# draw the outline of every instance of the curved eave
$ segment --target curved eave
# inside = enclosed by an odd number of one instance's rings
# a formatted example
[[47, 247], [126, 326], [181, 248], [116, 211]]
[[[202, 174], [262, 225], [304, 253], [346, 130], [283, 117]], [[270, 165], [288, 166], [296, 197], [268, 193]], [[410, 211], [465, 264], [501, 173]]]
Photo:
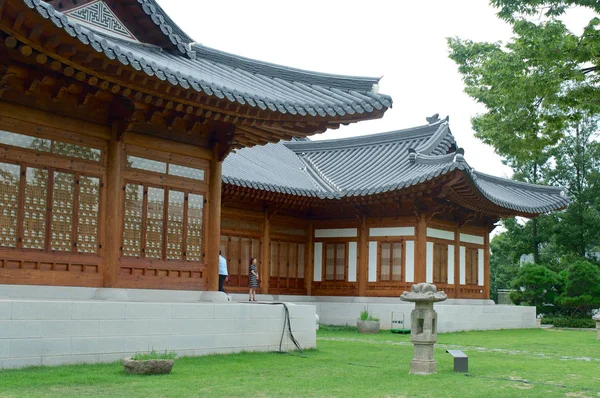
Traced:
[[[50, 5], [40, 0], [21, 0], [29, 9], [34, 9], [44, 18], [49, 20], [56, 26], [63, 29], [66, 33], [110, 59], [143, 72], [147, 75], [197, 93], [202, 93], [218, 99], [226, 99], [231, 102], [281, 114], [318, 117], [325, 119], [335, 119], [337, 124], [381, 117], [386, 110], [392, 106], [391, 97], [370, 91], [359, 91], [352, 89], [356, 84], [352, 84], [346, 89], [340, 89], [341, 77], [331, 76], [329, 85], [325, 74], [305, 73], [306, 81], [323, 81], [322, 85], [283, 80], [275, 76], [265, 76], [238, 68], [214, 63], [213, 75], [219, 75], [240, 82], [239, 87], [248, 86], [249, 90], [239, 89], [204, 80], [199, 75], [193, 76], [197, 54], [189, 46], [185, 45], [185, 55], [173, 55], [155, 46], [135, 43], [106, 36], [81, 25], [56, 10]], [[279, 67], [297, 74], [302, 72], [291, 68]], [[364, 78], [355, 78], [359, 81]]]

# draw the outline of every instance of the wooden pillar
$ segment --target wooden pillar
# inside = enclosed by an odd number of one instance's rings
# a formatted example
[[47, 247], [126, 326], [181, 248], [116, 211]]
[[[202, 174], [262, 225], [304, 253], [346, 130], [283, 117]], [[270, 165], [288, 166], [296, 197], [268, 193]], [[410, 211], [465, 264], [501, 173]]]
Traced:
[[368, 281], [368, 230], [366, 222], [367, 218], [366, 214], [362, 214], [360, 217], [360, 221], [361, 223], [359, 231], [359, 248], [358, 271], [357, 275], [358, 287], [358, 295], [363, 297], [366, 296], [367, 285]]
[[206, 260], [206, 287], [208, 291], [217, 291], [219, 275], [218, 269], [219, 263], [220, 237], [221, 209], [221, 189], [222, 167], [222, 162], [219, 157], [219, 144], [217, 143], [213, 149], [213, 157], [210, 164], [209, 191], [208, 196], [208, 221], [207, 226], [208, 232], [207, 237]]
[[314, 277], [314, 226], [312, 221], [309, 221], [308, 230], [307, 258], [305, 260], [305, 288], [308, 296], [312, 295], [312, 284]]
[[458, 221], [455, 230], [455, 240], [454, 244], [455, 248], [454, 265], [454, 285], [455, 293], [454, 298], [460, 298], [460, 239], [460, 229]]
[[106, 202], [106, 218], [104, 244], [105, 245], [103, 266], [103, 287], [116, 287], [118, 279], [120, 264], [119, 260], [122, 237], [122, 214], [123, 190], [121, 178], [121, 172], [123, 165], [123, 160], [124, 154], [121, 133], [122, 128], [120, 122], [113, 122], [112, 127], [111, 137], [108, 144], [107, 157]]
[[420, 283], [426, 281], [426, 265], [427, 243], [427, 224], [425, 214], [421, 214], [418, 221], [416, 230], [415, 267], [415, 283]]
[[484, 268], [484, 298], [489, 300], [490, 296], [490, 248], [489, 233], [486, 229], [484, 232], [484, 262], [483, 260]]
[[271, 245], [270, 241], [271, 225], [269, 214], [269, 210], [267, 209], [264, 214], [262, 239], [261, 256], [260, 272], [259, 273], [261, 279], [260, 288], [260, 292], [263, 294], [268, 294], [269, 290], [270, 280], [270, 249]]

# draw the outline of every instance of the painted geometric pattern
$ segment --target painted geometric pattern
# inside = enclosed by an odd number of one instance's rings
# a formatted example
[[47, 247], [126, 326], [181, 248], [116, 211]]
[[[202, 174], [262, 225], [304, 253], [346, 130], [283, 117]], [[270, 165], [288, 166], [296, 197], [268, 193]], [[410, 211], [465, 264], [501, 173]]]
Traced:
[[136, 39], [121, 22], [104, 2], [100, 0], [67, 12], [67, 15], [70, 17], [104, 29], [116, 34], [136, 40]]

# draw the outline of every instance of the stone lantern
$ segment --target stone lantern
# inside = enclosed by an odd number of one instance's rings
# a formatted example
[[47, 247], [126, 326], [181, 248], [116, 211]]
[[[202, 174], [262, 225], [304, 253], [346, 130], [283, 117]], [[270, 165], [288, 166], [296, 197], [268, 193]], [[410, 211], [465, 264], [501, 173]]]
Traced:
[[434, 345], [437, 340], [437, 314], [433, 308], [433, 303], [447, 300], [447, 296], [443, 291], [438, 292], [435, 285], [427, 283], [419, 283], [411, 286], [411, 292], [405, 292], [400, 296], [401, 300], [415, 303], [415, 308], [411, 314], [411, 341], [414, 346], [414, 356], [410, 366], [410, 374], [417, 374], [424, 375], [436, 373], [436, 363], [434, 359], [433, 352]]
[[597, 321], [596, 322], [597, 336], [597, 340], [600, 340], [600, 313], [597, 314], [593, 316], [593, 320]]

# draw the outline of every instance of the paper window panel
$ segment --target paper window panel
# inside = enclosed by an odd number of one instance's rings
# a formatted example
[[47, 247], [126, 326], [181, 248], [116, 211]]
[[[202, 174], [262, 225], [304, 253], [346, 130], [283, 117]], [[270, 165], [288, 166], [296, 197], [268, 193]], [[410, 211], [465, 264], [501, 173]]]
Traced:
[[85, 160], [96, 161], [100, 161], [102, 153], [99, 149], [82, 146], [68, 143], [54, 141], [52, 148], [52, 152], [58, 155], [68, 156], [77, 158]]
[[169, 191], [168, 197], [169, 199], [167, 219], [167, 246], [166, 251], [167, 255], [167, 259], [181, 260], [183, 256], [183, 231], [185, 195], [183, 192], [175, 191]]
[[20, 181], [20, 166], [6, 163], [0, 163], [0, 246], [7, 247], [16, 247], [17, 239], [16, 233], [18, 216], [18, 196]]
[[402, 243], [398, 242], [392, 244], [392, 264], [391, 275], [393, 281], [402, 281]]
[[326, 244], [325, 271], [325, 280], [334, 280], [335, 272], [335, 244]]
[[228, 236], [225, 236], [221, 235], [220, 238], [220, 255], [227, 259], [228, 255]]
[[186, 259], [190, 261], [198, 261], [202, 260], [202, 240], [203, 218], [203, 205], [204, 201], [202, 195], [194, 194], [188, 194], [187, 230], [186, 245]]
[[296, 243], [290, 243], [289, 246], [289, 255], [287, 265], [288, 270], [287, 275], [289, 277], [295, 278], [297, 275], [297, 258], [298, 244]]
[[258, 239], [252, 239], [252, 257], [256, 258], [257, 259], [257, 263], [260, 264], [261, 259], [260, 240]]
[[75, 177], [73, 173], [55, 172], [53, 180], [52, 201], [51, 244], [51, 250], [58, 251], [71, 251], [73, 246], [72, 237], [73, 224], [74, 204]]
[[168, 174], [170, 175], [182, 177], [196, 180], [203, 181], [205, 177], [204, 174], [204, 170], [195, 168], [177, 165], [173, 164], [169, 164], [169, 169]]
[[130, 256], [139, 257], [141, 254], [141, 238], [143, 214], [143, 203], [144, 195], [143, 186], [134, 184], [127, 184], [125, 190], [125, 208], [124, 221], [123, 244], [122, 253], [123, 251], [123, 256]]
[[242, 249], [241, 258], [241, 264], [240, 275], [248, 275], [249, 271], [249, 267], [251, 262], [251, 258], [253, 257], [252, 250], [252, 239], [248, 238], [241, 238], [241, 245]]
[[229, 274], [239, 275], [240, 263], [241, 260], [240, 255], [240, 237], [231, 236], [229, 237], [228, 252], [228, 270]]
[[79, 197], [78, 214], [77, 245], [79, 253], [96, 253], [98, 248], [98, 234], [100, 191], [100, 179], [95, 177], [80, 176], [79, 181]]
[[299, 279], [300, 278], [304, 278], [305, 269], [305, 245], [303, 244], [299, 244], [298, 247], [298, 270], [297, 270]]
[[289, 244], [286, 242], [281, 242], [280, 244], [279, 261], [279, 277], [287, 277], [288, 266]]
[[270, 257], [271, 255], [270, 266], [270, 275], [273, 276], [277, 276], [278, 274], [277, 269], [278, 271], [278, 260], [279, 242], [275, 241], [272, 241], [271, 244]]
[[345, 271], [346, 261], [345, 257], [346, 251], [346, 244], [336, 244], [336, 259], [335, 263], [336, 265], [335, 280], [345, 280]]
[[45, 240], [46, 224], [48, 185], [48, 171], [43, 169], [27, 167], [26, 172], [26, 176], [24, 204], [23, 239], [23, 248], [30, 249], [45, 249], [46, 239]]
[[381, 254], [380, 263], [380, 280], [386, 281], [390, 281], [390, 271], [391, 267], [390, 250], [390, 243], [386, 242], [382, 242], [380, 245]]
[[146, 258], [162, 258], [164, 209], [164, 189], [160, 188], [149, 187], [147, 195], [146, 225], [145, 254]]

